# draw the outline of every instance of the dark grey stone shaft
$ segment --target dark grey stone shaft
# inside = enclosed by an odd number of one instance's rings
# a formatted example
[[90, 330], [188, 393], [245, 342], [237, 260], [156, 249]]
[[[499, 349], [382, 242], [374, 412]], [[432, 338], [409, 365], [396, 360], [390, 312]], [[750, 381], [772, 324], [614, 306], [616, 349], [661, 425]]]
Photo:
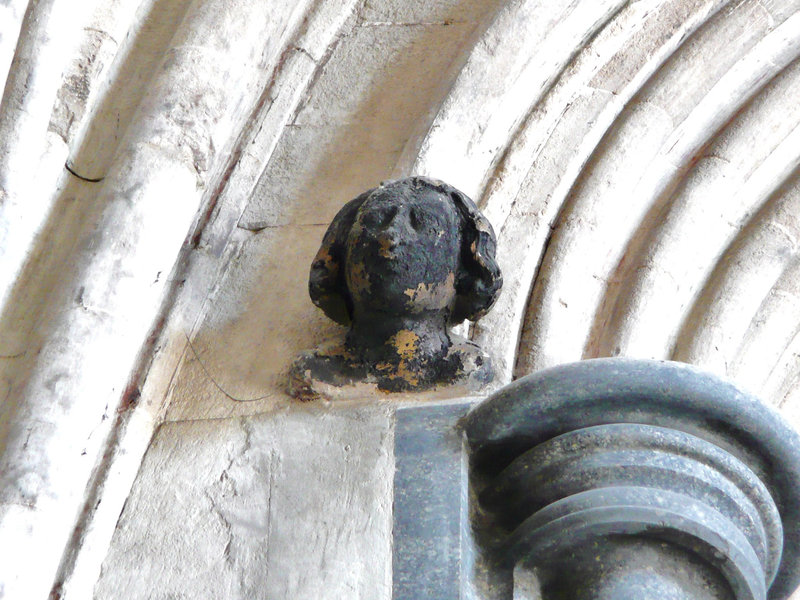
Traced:
[[624, 359], [598, 359], [555, 367], [518, 380], [476, 407], [466, 418], [465, 426], [480, 506], [492, 516], [502, 542], [494, 549], [510, 563], [535, 566], [541, 577], [545, 599], [633, 597], [762, 599], [785, 600], [800, 584], [800, 436], [772, 409], [722, 379], [681, 363]]

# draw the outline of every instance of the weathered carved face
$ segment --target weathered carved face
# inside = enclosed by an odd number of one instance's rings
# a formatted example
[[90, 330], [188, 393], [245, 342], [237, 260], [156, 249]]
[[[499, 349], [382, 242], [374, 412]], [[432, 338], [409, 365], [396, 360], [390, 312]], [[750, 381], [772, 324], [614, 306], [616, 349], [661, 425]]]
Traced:
[[348, 327], [344, 342], [325, 346], [299, 356], [290, 373], [290, 393], [301, 398], [330, 397], [331, 389], [362, 382], [376, 385], [382, 391], [413, 391], [459, 382], [476, 389], [491, 381], [493, 374], [490, 358], [475, 344], [447, 331], [449, 326], [467, 319], [478, 319], [493, 305], [502, 284], [502, 276], [495, 260], [495, 238], [491, 225], [468, 197], [445, 182], [417, 176], [384, 183], [357, 196], [341, 208], [329, 226], [310, 269], [309, 291], [312, 301], [333, 320]]
[[436, 191], [426, 188], [415, 191], [414, 195], [398, 195], [396, 191], [390, 187], [377, 191], [361, 205], [346, 242], [345, 277], [355, 310], [365, 312], [382, 312], [393, 315], [417, 314], [422, 312], [445, 310], [455, 299], [455, 281], [460, 259], [461, 234], [459, 218], [451, 201]]

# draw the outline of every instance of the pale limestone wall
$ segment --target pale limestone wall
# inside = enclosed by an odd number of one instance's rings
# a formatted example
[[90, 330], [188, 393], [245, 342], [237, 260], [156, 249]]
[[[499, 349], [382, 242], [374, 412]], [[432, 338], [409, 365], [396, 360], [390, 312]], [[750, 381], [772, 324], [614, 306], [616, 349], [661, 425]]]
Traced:
[[392, 491], [393, 474], [391, 412], [386, 406], [353, 406], [333, 413], [313, 406], [305, 410], [234, 419], [173, 422], [161, 427], [142, 464], [137, 485], [129, 498], [94, 593], [97, 599], [226, 598], [389, 598], [391, 593]]
[[[165, 556], [169, 545], [146, 535], [152, 546], [130, 549], [137, 535], [159, 525], [157, 506], [192, 478], [191, 446], [215, 465], [239, 439], [242, 418], [253, 418], [274, 436], [261, 449], [291, 457], [297, 425], [310, 418], [320, 439], [335, 439], [350, 409], [294, 407], [283, 391], [284, 372], [295, 353], [341, 332], [312, 307], [305, 290], [308, 266], [328, 222], [343, 203], [380, 180], [419, 173], [444, 179], [473, 196], [495, 226], [506, 287], [494, 311], [469, 332], [495, 355], [502, 381], [561, 362], [611, 355], [681, 359], [715, 371], [754, 391], [800, 425], [799, 183], [800, 147], [800, 3], [790, 0], [491, 0], [306, 0], [302, 2], [178, 0], [14, 0], [0, 3], [0, 80], [5, 79], [0, 120], [0, 598], [46, 598], [54, 584], [64, 598], [90, 598], [106, 559], [96, 594], [113, 599], [116, 580], [144, 556]], [[208, 497], [217, 483], [198, 475], [192, 485], [196, 528], [221, 527]], [[348, 511], [333, 497], [325, 532], [348, 532]], [[297, 475], [322, 499], [327, 489], [300, 460]], [[367, 420], [344, 430], [357, 437], [391, 429]], [[284, 542], [270, 559], [291, 572], [292, 543]], [[161, 423], [119, 526], [113, 534], [146, 448]], [[250, 584], [233, 573], [227, 598], [265, 597], [238, 591]], [[380, 557], [358, 585], [386, 581]], [[142, 591], [180, 575], [152, 569]], [[297, 552], [319, 544], [300, 528]], [[250, 491], [254, 516], [262, 512], [262, 491]], [[378, 491], [358, 509], [387, 504]], [[291, 476], [273, 494], [291, 498]], [[159, 464], [176, 472], [172, 492]], [[333, 592], [327, 598], [386, 597]], [[342, 547], [357, 561], [360, 541]], [[386, 529], [369, 530], [385, 545]]]

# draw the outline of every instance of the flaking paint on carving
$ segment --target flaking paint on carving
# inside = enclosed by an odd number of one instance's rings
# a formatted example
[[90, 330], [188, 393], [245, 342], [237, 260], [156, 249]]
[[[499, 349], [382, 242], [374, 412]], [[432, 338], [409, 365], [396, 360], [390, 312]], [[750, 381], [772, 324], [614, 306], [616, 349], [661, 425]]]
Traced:
[[409, 297], [407, 304], [411, 311], [417, 306], [434, 306], [441, 305], [449, 296], [453, 295], [455, 288], [455, 273], [451, 271], [443, 283], [428, 283], [420, 282], [416, 288], [405, 289], [404, 294]]
[[420, 336], [409, 330], [401, 330], [393, 337], [391, 341], [395, 347], [399, 358], [399, 363], [393, 373], [388, 376], [392, 379], [401, 378], [411, 386], [417, 386], [419, 383], [419, 375], [418, 370], [414, 368], [413, 364], [419, 353]]

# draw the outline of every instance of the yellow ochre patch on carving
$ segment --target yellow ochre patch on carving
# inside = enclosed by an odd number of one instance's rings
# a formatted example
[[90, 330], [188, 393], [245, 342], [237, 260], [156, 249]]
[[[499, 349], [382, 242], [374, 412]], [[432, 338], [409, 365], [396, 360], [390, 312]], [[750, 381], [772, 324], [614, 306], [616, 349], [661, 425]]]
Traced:
[[402, 359], [408, 359], [413, 357], [416, 351], [419, 341], [419, 335], [410, 330], [405, 330], [401, 330], [392, 337], [392, 342], [401, 358]]
[[368, 290], [370, 286], [369, 275], [363, 263], [355, 263], [350, 266], [349, 280], [350, 292], [359, 293]]
[[449, 299], [454, 289], [455, 273], [451, 272], [443, 282], [426, 284], [427, 283], [419, 283], [416, 288], [408, 288], [404, 292], [410, 299], [408, 303], [411, 305], [421, 305], [424, 307], [437, 307]]
[[324, 246], [319, 249], [314, 261], [316, 263], [322, 262], [327, 269], [332, 269], [338, 266], [332, 255], [330, 253], [330, 247]]
[[400, 358], [396, 373], [391, 376], [393, 378], [401, 378], [413, 386], [419, 385], [419, 374], [410, 367], [410, 363], [416, 355], [420, 338], [417, 334], [409, 330], [401, 330], [392, 337], [390, 341], [395, 348]]

